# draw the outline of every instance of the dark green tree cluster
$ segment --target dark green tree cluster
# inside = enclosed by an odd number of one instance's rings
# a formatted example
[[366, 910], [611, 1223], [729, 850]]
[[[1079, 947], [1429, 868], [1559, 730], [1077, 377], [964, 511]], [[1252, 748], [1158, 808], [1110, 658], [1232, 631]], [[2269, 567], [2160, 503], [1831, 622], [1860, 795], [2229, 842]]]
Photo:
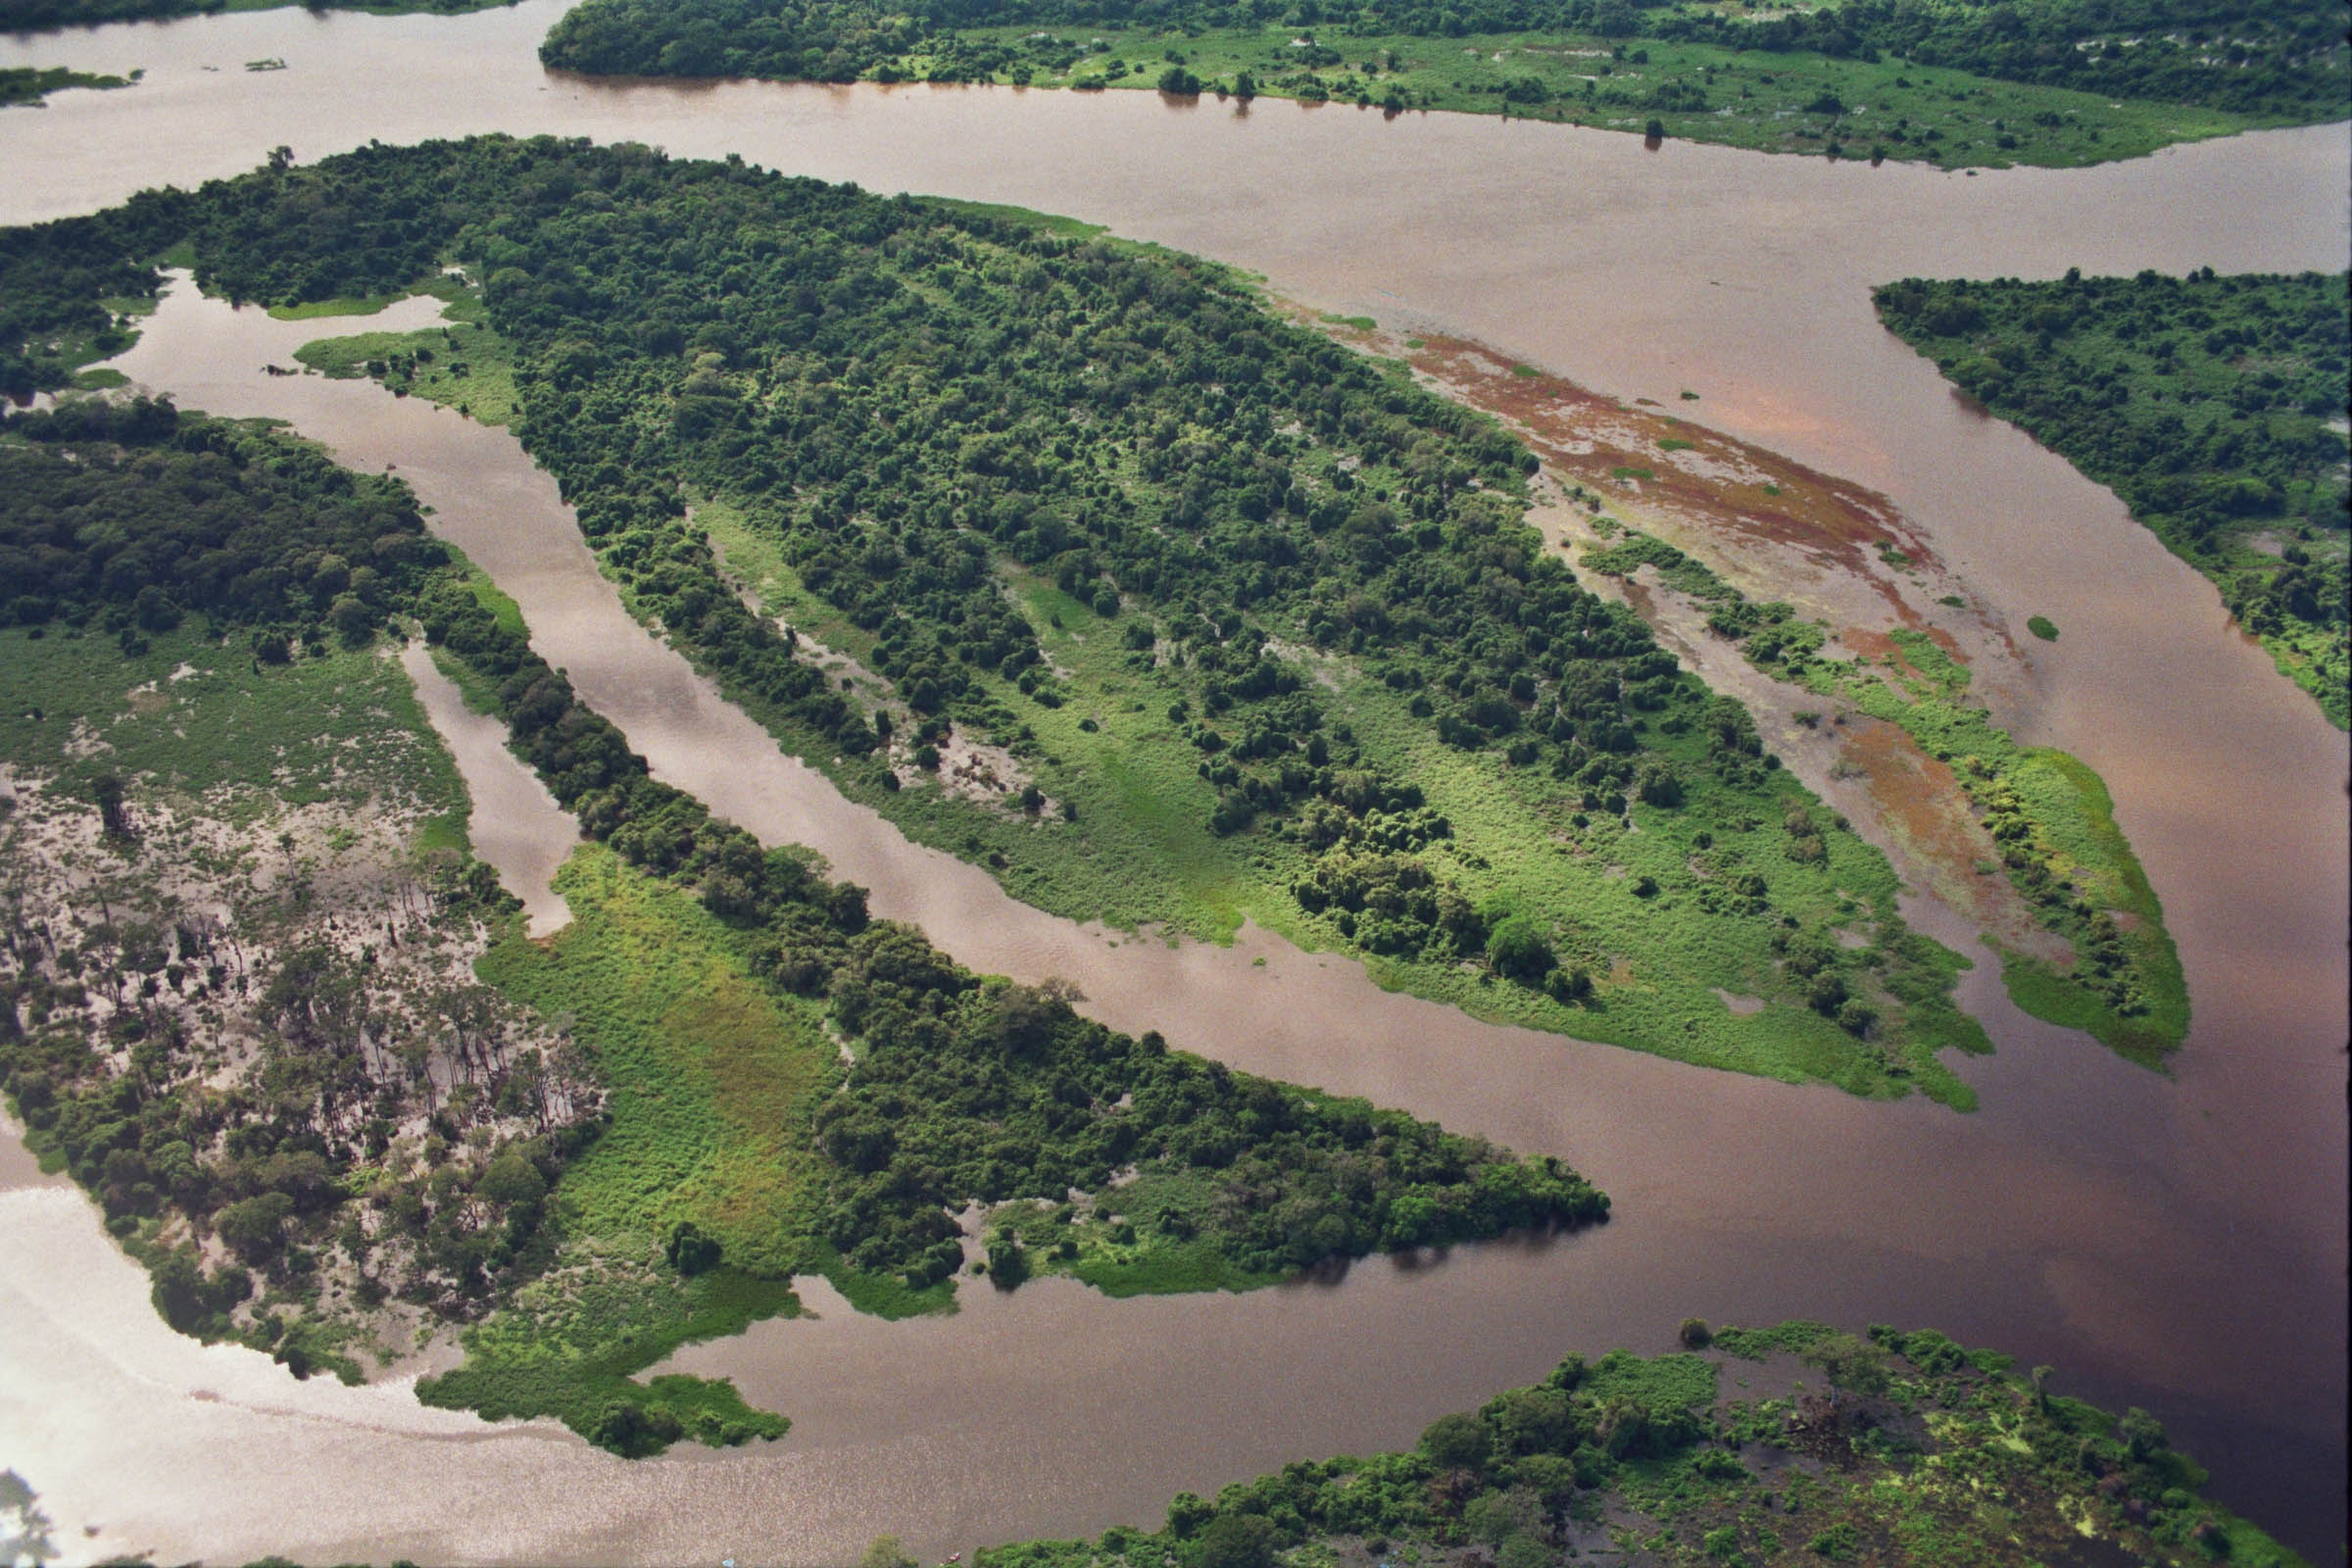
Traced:
[[8, 420], [5, 429], [25, 442], [0, 445], [0, 482], [10, 501], [0, 512], [0, 618], [24, 626], [56, 620], [76, 628], [98, 621], [132, 648], [143, 635], [171, 629], [192, 611], [222, 626], [251, 627], [255, 650], [266, 662], [283, 662], [295, 642], [322, 642], [328, 632], [360, 644], [449, 557], [426, 532], [404, 485], [341, 468], [313, 447], [207, 419], [182, 419], [170, 403], [141, 400], [126, 405], [80, 401]]
[[2352, 304], [2346, 274], [2217, 275], [2208, 268], [2183, 278], [2147, 271], [2132, 277], [1975, 282], [1905, 279], [1875, 291], [1882, 318], [1964, 389], [2108, 486], [2174, 551], [2216, 581], [2231, 609], [2341, 725], [2348, 715], [2346, 635], [2352, 601], [2346, 579], [2346, 437], [2328, 422], [2342, 416], [2348, 363], [2352, 363]]

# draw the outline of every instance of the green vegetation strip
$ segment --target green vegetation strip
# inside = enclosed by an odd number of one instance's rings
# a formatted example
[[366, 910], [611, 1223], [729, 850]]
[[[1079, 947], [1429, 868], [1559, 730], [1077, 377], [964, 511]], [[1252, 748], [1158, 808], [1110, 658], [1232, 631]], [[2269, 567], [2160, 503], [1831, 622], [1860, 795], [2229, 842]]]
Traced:
[[[1901, 280], [1874, 292], [1882, 319], [1966, 391], [2116, 492], [2168, 548], [2215, 582], [2231, 612], [2340, 728], [2352, 720], [2352, 583], [2347, 574], [2345, 380], [2352, 354], [2352, 277], [2339, 273], [2217, 275], [2208, 268], [2181, 279], [2145, 271], [2132, 278], [2084, 278], [2074, 270], [2057, 282]], [[2036, 616], [2034, 635], [2054, 639], [2057, 628]]]
[[[0, 0], [0, 29], [28, 30], [126, 22], [161, 20], [174, 17], [283, 8], [290, 0]], [[316, 0], [314, 9], [349, 9], [377, 15], [429, 14], [457, 14], [485, 9], [494, 4], [511, 4], [514, 0]], [[283, 69], [283, 61], [247, 63], [247, 69]]]
[[1782, 152], [1970, 166], [2078, 166], [2264, 124], [2319, 122], [2352, 114], [2352, 72], [2339, 17], [2320, 0], [2040, 0], [2018, 5], [1852, 3], [1792, 10], [1723, 4], [1643, 5], [1626, 0], [1507, 0], [1471, 8], [1402, 0], [1328, 17], [1309, 7], [1277, 20], [1244, 7], [1187, 0], [1139, 19], [1130, 6], [1095, 0], [986, 0], [942, 12], [893, 12], [857, 0], [780, 7], [771, 0], [587, 0], [557, 21], [540, 52], [548, 66], [606, 74], [995, 82], [1090, 90], [1144, 87], [1174, 96], [1275, 96], [1367, 108], [1493, 113]]
[[[2005, 1355], [1962, 1348], [1940, 1333], [1872, 1327], [1864, 1337], [1806, 1322], [1716, 1333], [1690, 1319], [1681, 1352], [1643, 1359], [1618, 1349], [1591, 1363], [1572, 1355], [1542, 1383], [1500, 1394], [1478, 1409], [1440, 1417], [1411, 1450], [1303, 1462], [1226, 1488], [1212, 1499], [1179, 1493], [1159, 1532], [1114, 1529], [1096, 1541], [1033, 1542], [983, 1549], [979, 1568], [1315, 1568], [1376, 1563], [1537, 1568], [1597, 1554], [1683, 1568], [1866, 1562], [2031, 1567], [2103, 1549], [2120, 1561], [2211, 1562], [2300, 1568], [2302, 1558], [2200, 1494], [2207, 1472], [2170, 1446], [2160, 1422], [2136, 1407], [2119, 1417], [2049, 1390], [2050, 1367], [2020, 1378]], [[864, 1561], [872, 1568], [903, 1568], [895, 1542], [882, 1541]], [[1750, 1397], [1740, 1392], [1757, 1381], [1786, 1392]]]

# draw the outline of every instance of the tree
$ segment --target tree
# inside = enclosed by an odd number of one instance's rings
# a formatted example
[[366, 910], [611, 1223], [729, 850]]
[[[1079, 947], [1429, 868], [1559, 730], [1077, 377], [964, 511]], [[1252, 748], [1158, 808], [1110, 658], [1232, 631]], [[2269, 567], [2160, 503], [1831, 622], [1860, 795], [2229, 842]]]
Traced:
[[223, 1206], [215, 1216], [215, 1228], [222, 1241], [249, 1262], [261, 1263], [274, 1256], [283, 1244], [283, 1226], [294, 1210], [293, 1200], [283, 1192], [272, 1191]]
[[1470, 1501], [1463, 1510], [1463, 1527], [1475, 1538], [1497, 1546], [1516, 1536], [1528, 1535], [1543, 1528], [1544, 1511], [1541, 1497], [1532, 1488], [1516, 1486], [1504, 1491], [1484, 1493]]
[[1485, 1465], [1492, 1451], [1492, 1439], [1484, 1420], [1473, 1412], [1458, 1412], [1440, 1417], [1426, 1429], [1420, 1441], [1420, 1447], [1436, 1465], [1446, 1469], [1478, 1470]]
[[1487, 950], [1493, 967], [1505, 977], [1529, 983], [1540, 981], [1555, 964], [1556, 958], [1547, 940], [1533, 918], [1525, 915], [1512, 915], [1497, 923], [1488, 937]]
[[1272, 1521], [1260, 1514], [1221, 1513], [1201, 1531], [1193, 1559], [1195, 1568], [1270, 1568], [1274, 1561], [1276, 1529]]
[[130, 833], [129, 817], [124, 805], [125, 785], [119, 775], [109, 772], [100, 775], [92, 781], [92, 796], [100, 810], [104, 832], [111, 836], [125, 837]]
[[1245, 102], [1251, 100], [1257, 95], [1257, 86], [1251, 74], [1247, 71], [1237, 72], [1233, 90], [1236, 97]]
[[720, 1262], [722, 1250], [718, 1241], [703, 1233], [691, 1220], [679, 1222], [672, 1230], [665, 1247], [665, 1254], [671, 1266], [684, 1275], [691, 1276], [707, 1272]]
[[1886, 1353], [1880, 1347], [1849, 1333], [1827, 1335], [1804, 1353], [1804, 1359], [1822, 1369], [1834, 1387], [1861, 1395], [1883, 1395], [1891, 1384]]
[[1559, 1561], [1557, 1553], [1544, 1544], [1539, 1537], [1531, 1533], [1521, 1533], [1509, 1537], [1501, 1544], [1494, 1557], [1494, 1568], [1550, 1568]]
[[888, 1534], [875, 1538], [859, 1560], [858, 1568], [917, 1568], [915, 1561], [903, 1550], [899, 1538]]
[[1703, 1318], [1693, 1316], [1684, 1319], [1679, 1330], [1679, 1340], [1686, 1348], [1693, 1350], [1703, 1349], [1712, 1343], [1712, 1334], [1709, 1326]]

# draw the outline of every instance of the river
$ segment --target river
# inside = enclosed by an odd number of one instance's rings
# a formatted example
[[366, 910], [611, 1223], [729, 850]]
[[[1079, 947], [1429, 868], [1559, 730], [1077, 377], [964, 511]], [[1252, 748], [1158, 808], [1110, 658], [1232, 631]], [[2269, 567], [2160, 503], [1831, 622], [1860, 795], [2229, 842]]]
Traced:
[[1264, 272], [1282, 292], [1325, 308], [1447, 327], [1625, 397], [1698, 390], [1706, 421], [1886, 492], [1996, 605], [2065, 626], [1995, 709], [2024, 737], [2067, 748], [2102, 770], [2180, 938], [2197, 1017], [2170, 1081], [2014, 1012], [1984, 966], [1964, 991], [2001, 1050], [1965, 1070], [1985, 1101], [1975, 1117], [1757, 1082], [1474, 1021], [1371, 988], [1355, 967], [1250, 933], [1231, 951], [1127, 942], [1012, 906], [982, 873], [906, 842], [795, 763], [622, 613], [544, 475], [502, 433], [364, 385], [258, 373], [337, 322], [278, 323], [175, 294], [124, 368], [216, 414], [281, 412], [358, 467], [398, 466], [454, 539], [522, 604], [536, 646], [671, 779], [766, 838], [808, 841], [969, 964], [1078, 980], [1095, 1013], [1257, 1070], [1371, 1097], [1575, 1163], [1617, 1199], [1617, 1223], [1549, 1247], [1490, 1247], [1251, 1296], [1111, 1302], [1063, 1281], [978, 1295], [956, 1318], [894, 1327], [832, 1309], [676, 1357], [796, 1416], [782, 1446], [627, 1466], [536, 1426], [501, 1434], [369, 1392], [295, 1387], [257, 1358], [174, 1341], [79, 1200], [56, 1188], [0, 1192], [0, 1446], [90, 1551], [838, 1561], [884, 1528], [925, 1550], [1154, 1519], [1174, 1489], [1205, 1490], [1298, 1455], [1406, 1443], [1431, 1416], [1540, 1373], [1567, 1349], [1660, 1348], [1680, 1316], [1927, 1323], [2058, 1366], [2087, 1397], [2148, 1405], [2216, 1471], [2221, 1495], [2324, 1556], [2342, 1540], [2344, 1446], [2346, 742], [2228, 625], [2215, 593], [2060, 461], [1966, 406], [1871, 318], [1866, 286], [1908, 272], [1992, 274], [2344, 266], [2348, 155], [2341, 127], [2235, 138], [2090, 171], [1963, 174], [1793, 160], [1500, 121], [1036, 92], [579, 82], [543, 74], [530, 51], [559, 6], [535, 3], [459, 20], [267, 12], [0, 43], [0, 63], [148, 71], [139, 86], [0, 115], [0, 220], [90, 210], [144, 184], [240, 172], [282, 141], [305, 160], [363, 141], [499, 129], [626, 137], [837, 178], [1065, 210]]

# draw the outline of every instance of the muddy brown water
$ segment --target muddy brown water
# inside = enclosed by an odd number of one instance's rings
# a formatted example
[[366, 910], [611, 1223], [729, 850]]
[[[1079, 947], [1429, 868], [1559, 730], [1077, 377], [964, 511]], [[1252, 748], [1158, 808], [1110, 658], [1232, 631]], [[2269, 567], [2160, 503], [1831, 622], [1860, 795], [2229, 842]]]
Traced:
[[469, 798], [468, 831], [473, 854], [497, 872], [503, 887], [523, 903], [527, 934], [533, 937], [549, 936], [569, 921], [568, 906], [551, 886], [552, 878], [580, 841], [576, 820], [564, 810], [537, 775], [508, 748], [504, 721], [469, 709], [458, 687], [436, 665], [422, 643], [411, 643], [400, 656], [430, 722], [454, 758]]
[[1976, 1117], [1747, 1080], [1476, 1021], [1372, 988], [1355, 967], [1249, 931], [1233, 949], [1165, 949], [1046, 918], [834, 795], [624, 616], [544, 476], [501, 433], [364, 385], [258, 373], [338, 323], [277, 323], [176, 296], [125, 368], [215, 413], [282, 413], [358, 467], [398, 465], [455, 539], [522, 603], [537, 646], [674, 781], [765, 837], [803, 840], [979, 968], [1076, 979], [1096, 1013], [1253, 1069], [1371, 1097], [1578, 1164], [1614, 1195], [1621, 1218], [1572, 1239], [1476, 1248], [1254, 1295], [1117, 1302], [1053, 1280], [931, 1323], [879, 1325], [839, 1307], [675, 1357], [797, 1417], [781, 1446], [624, 1465], [541, 1425], [493, 1430], [397, 1396], [292, 1384], [249, 1352], [192, 1348], [155, 1321], [140, 1281], [71, 1191], [0, 1192], [0, 1461], [25, 1472], [83, 1551], [536, 1560], [843, 1560], [885, 1528], [923, 1551], [1155, 1519], [1175, 1489], [1206, 1490], [1301, 1454], [1385, 1446], [1576, 1349], [1661, 1348], [1679, 1317], [1924, 1322], [2058, 1366], [2086, 1396], [2152, 1407], [2216, 1470], [2221, 1494], [2324, 1556], [2343, 1539], [2345, 742], [2228, 626], [2215, 594], [2060, 461], [1962, 405], [1869, 315], [1867, 284], [1900, 275], [2344, 266], [2348, 153], [2341, 126], [2239, 138], [2097, 170], [1962, 175], [1788, 160], [1488, 120], [1162, 103], [1151, 95], [592, 83], [547, 76], [530, 53], [557, 5], [531, 4], [462, 20], [262, 13], [0, 42], [0, 63], [148, 70], [140, 86], [0, 116], [0, 220], [89, 211], [145, 184], [237, 172], [282, 141], [306, 159], [365, 141], [499, 129], [626, 137], [837, 178], [1065, 210], [1250, 268], [1314, 306], [1454, 330], [1620, 397], [1646, 396], [1886, 495], [2013, 619], [2041, 612], [2063, 626], [1999, 716], [2101, 769], [2180, 936], [2197, 1014], [2171, 1081], [2015, 1012], [1984, 964], [1963, 993], [2001, 1048], [1966, 1071], [1985, 1100]]

